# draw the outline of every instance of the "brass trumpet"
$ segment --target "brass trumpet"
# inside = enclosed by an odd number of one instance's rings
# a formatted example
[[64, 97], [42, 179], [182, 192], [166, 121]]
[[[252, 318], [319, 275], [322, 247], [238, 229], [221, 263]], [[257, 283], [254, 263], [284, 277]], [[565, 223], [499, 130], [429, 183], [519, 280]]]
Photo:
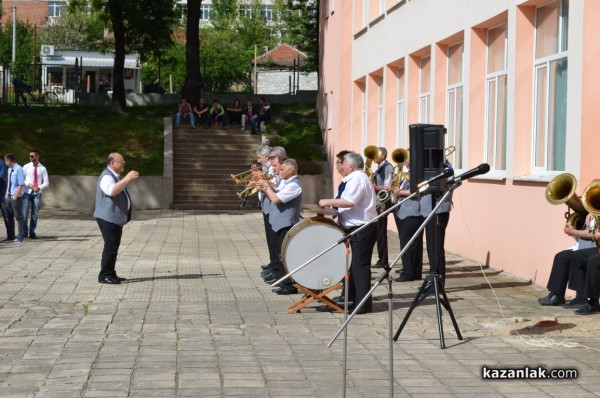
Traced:
[[256, 167], [256, 166], [253, 165], [250, 169], [236, 175], [230, 174], [230, 177], [235, 184], [239, 184], [246, 183], [252, 178], [252, 174]]

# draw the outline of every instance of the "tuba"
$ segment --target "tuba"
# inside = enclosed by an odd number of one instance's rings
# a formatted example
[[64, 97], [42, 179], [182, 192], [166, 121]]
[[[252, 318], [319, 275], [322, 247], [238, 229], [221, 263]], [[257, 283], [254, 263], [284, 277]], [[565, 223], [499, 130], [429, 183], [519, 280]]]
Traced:
[[[401, 186], [403, 180], [410, 180], [410, 175], [403, 171], [404, 165], [409, 161], [409, 151], [403, 148], [397, 148], [391, 153], [391, 158], [396, 164], [390, 185], [393, 188]], [[392, 189], [388, 190], [381, 190], [377, 192], [377, 197], [380, 202], [380, 207], [383, 208], [389, 199], [393, 204], [397, 200]]]
[[[575, 191], [577, 182], [575, 176], [569, 173], [563, 173], [551, 179], [546, 188], [545, 195], [548, 202], [556, 205], [566, 203], [569, 209], [565, 214], [566, 222], [577, 229], [581, 229], [585, 223], [585, 218], [588, 212], [584, 206], [581, 199], [577, 196]], [[574, 213], [569, 212], [572, 209]]]
[[588, 232], [592, 235], [592, 239], [596, 244], [600, 248], [600, 241], [597, 241], [594, 236], [595, 232], [600, 228], [600, 181], [596, 180], [587, 186], [582, 195], [582, 203], [584, 207], [590, 214], [594, 216], [590, 222], [588, 226]]
[[372, 162], [375, 160], [380, 158], [382, 154], [378, 147], [373, 145], [368, 145], [364, 150], [364, 155], [366, 158], [364, 169], [365, 172], [370, 179], [373, 179], [374, 175], [373, 171], [371, 170]]

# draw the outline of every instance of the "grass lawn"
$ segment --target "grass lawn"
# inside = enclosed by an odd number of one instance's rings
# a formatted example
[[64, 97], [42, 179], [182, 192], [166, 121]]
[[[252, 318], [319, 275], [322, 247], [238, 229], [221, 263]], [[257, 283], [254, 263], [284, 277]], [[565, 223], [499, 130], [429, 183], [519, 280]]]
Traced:
[[[41, 161], [52, 175], [98, 175], [105, 166], [105, 159], [108, 154], [115, 151], [121, 153], [127, 161], [127, 170], [138, 170], [142, 176], [163, 175], [163, 137], [164, 117], [174, 114], [177, 108], [170, 104], [165, 106], [128, 107], [126, 114], [115, 114], [105, 107], [62, 106], [58, 107], [15, 107], [11, 105], [0, 105], [0, 152], [2, 156], [8, 152], [14, 153], [19, 164], [23, 165], [29, 162], [28, 154], [31, 149], [38, 149], [41, 153]], [[313, 104], [272, 105], [274, 115], [287, 115], [285, 121], [271, 123], [269, 137], [274, 145], [285, 146], [289, 156], [299, 160], [301, 174], [321, 174], [320, 166], [313, 165], [309, 160], [325, 160], [326, 156], [322, 151], [322, 139]]]
[[126, 158], [128, 170], [136, 169], [143, 175], [162, 175], [163, 165], [163, 118], [174, 113], [173, 105], [146, 107], [130, 107], [125, 115], [112, 114], [109, 108], [97, 107], [64, 106], [60, 107], [18, 107], [3, 105], [0, 109], [0, 153], [13, 152], [17, 158], [18, 163], [22, 165], [29, 162], [28, 155], [30, 149], [37, 148], [41, 153], [41, 161], [52, 175], [98, 175], [105, 166], [104, 160], [110, 152], [117, 151]]

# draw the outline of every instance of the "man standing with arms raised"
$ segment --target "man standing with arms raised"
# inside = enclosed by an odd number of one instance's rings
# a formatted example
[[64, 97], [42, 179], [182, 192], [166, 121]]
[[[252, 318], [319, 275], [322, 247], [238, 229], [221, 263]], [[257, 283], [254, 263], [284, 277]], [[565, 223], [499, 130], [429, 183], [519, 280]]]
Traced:
[[94, 216], [96, 219], [103, 237], [104, 245], [101, 262], [101, 270], [98, 277], [99, 283], [110, 284], [117, 284], [126, 279], [117, 276], [115, 269], [116, 261], [121, 239], [123, 226], [131, 220], [132, 200], [126, 188], [129, 183], [139, 177], [139, 172], [131, 170], [122, 179], [119, 174], [124, 171], [125, 163], [123, 156], [118, 153], [111, 153], [106, 160], [107, 167], [100, 176], [97, 184]]
[[[23, 199], [24, 233], [26, 238], [37, 239], [36, 231], [38, 216], [41, 205], [42, 195], [42, 191], [49, 186], [49, 182], [47, 170], [39, 161], [40, 154], [38, 150], [34, 149], [30, 151], [29, 157], [31, 161], [23, 167], [25, 175], [25, 187]], [[29, 217], [31, 213], [31, 220], [29, 223]]]
[[[376, 218], [376, 197], [371, 181], [363, 171], [364, 163], [361, 155], [355, 152], [350, 152], [344, 156], [344, 160], [342, 165], [346, 183], [345, 189], [339, 199], [321, 199], [318, 204], [322, 207], [334, 206], [338, 208], [340, 227], [344, 229], [347, 234], [355, 231]], [[352, 257], [348, 287], [348, 299], [354, 303], [348, 310], [352, 313], [367, 294], [371, 287], [371, 259], [376, 238], [377, 227], [375, 223], [371, 223], [350, 238]], [[372, 298], [370, 297], [358, 313], [367, 313], [372, 311]]]

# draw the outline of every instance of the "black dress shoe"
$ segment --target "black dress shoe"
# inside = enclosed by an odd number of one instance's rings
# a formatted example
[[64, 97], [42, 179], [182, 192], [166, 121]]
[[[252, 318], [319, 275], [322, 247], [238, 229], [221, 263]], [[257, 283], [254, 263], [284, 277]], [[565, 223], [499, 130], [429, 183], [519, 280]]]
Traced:
[[111, 276], [106, 276], [99, 279], [99, 283], [108, 284], [120, 284], [121, 282], [117, 279]]
[[383, 268], [387, 266], [389, 266], [389, 265], [381, 263], [377, 262], [379, 263], [376, 263], [376, 264], [371, 267], [373, 268]]
[[266, 270], [270, 268], [270, 264], [264, 264], [266, 265], [261, 265], [261, 268], [264, 270]]
[[119, 281], [119, 282], [126, 281], [127, 279], [123, 277], [115, 276], [113, 277]]
[[569, 309], [578, 309], [584, 306], [587, 302], [587, 300], [582, 298], [575, 298], [562, 305], [562, 308]]
[[338, 295], [340, 296], [336, 296], [332, 298], [331, 299], [331, 300], [337, 303], [343, 303], [345, 301], [345, 297], [342, 295]]
[[412, 281], [415, 279], [403, 273], [401, 273], [399, 277], [394, 280], [397, 282], [401, 282]]
[[550, 299], [553, 295], [553, 293], [551, 292], [549, 292], [548, 295], [541, 298], [538, 298], [538, 303], [540, 303], [541, 305], [542, 301], [544, 301]]
[[597, 304], [593, 304], [587, 303], [575, 311], [575, 314], [580, 315], [588, 315], [600, 312], [600, 305], [596, 303]]
[[540, 305], [545, 306], [556, 306], [561, 305], [565, 303], [565, 301], [564, 297], [559, 296], [555, 294], [553, 294], [549, 297], [548, 297], [538, 300]]
[[275, 289], [272, 289], [273, 292], [279, 295], [285, 295], [296, 294], [298, 293], [298, 289], [296, 287], [290, 286], [281, 286]]

